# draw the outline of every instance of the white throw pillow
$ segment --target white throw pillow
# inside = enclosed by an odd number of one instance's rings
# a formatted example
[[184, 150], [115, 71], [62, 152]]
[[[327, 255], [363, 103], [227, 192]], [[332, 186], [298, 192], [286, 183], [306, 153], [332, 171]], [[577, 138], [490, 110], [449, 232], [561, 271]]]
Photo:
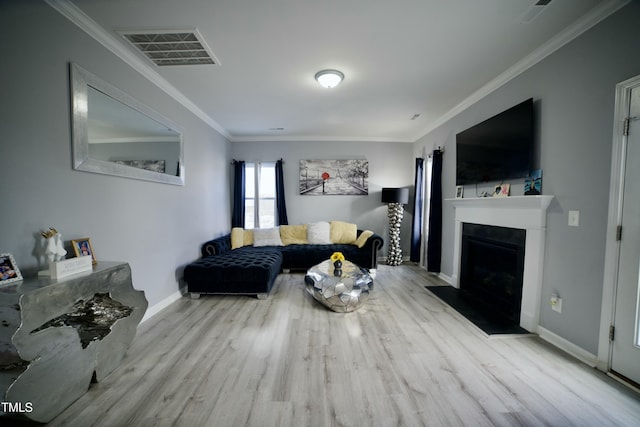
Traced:
[[310, 244], [331, 244], [330, 231], [330, 226], [329, 222], [316, 222], [308, 225], [307, 230], [307, 238]]
[[253, 231], [254, 247], [265, 246], [283, 246], [280, 236], [279, 227], [263, 229], [254, 229]]

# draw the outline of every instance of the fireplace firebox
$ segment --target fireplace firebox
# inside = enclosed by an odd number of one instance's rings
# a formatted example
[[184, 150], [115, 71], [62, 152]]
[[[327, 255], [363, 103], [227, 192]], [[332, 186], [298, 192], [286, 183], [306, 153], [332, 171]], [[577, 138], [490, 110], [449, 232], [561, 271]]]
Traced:
[[460, 280], [460, 288], [466, 300], [484, 312], [496, 318], [519, 324], [522, 300], [523, 278], [525, 253], [526, 231], [522, 229], [502, 227], [469, 223], [462, 223], [462, 230]]

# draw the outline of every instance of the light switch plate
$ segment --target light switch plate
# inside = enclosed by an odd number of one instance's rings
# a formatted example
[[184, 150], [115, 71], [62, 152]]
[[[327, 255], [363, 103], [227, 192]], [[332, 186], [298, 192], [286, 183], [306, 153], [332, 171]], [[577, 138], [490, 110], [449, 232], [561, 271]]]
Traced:
[[568, 212], [568, 225], [571, 226], [578, 227], [579, 225], [579, 211], [575, 210], [572, 210]]

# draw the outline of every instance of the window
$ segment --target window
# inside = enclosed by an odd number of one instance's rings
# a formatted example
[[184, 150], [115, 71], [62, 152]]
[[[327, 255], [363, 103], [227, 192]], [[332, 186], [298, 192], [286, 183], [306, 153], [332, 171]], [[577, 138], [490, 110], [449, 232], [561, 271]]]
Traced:
[[275, 162], [257, 162], [253, 163], [247, 162], [245, 165], [245, 229], [262, 228], [270, 228], [276, 226], [275, 169]]

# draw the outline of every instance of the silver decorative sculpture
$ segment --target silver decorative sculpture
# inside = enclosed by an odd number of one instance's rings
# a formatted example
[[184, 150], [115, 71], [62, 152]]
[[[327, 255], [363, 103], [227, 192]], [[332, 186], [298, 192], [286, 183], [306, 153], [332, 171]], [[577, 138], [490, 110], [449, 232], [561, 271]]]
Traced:
[[305, 277], [305, 281], [307, 292], [312, 295], [315, 299], [326, 307], [336, 312], [352, 312], [359, 308], [368, 300], [369, 294], [373, 287], [373, 280], [366, 270], [349, 261], [342, 261], [341, 274], [336, 276], [334, 264], [331, 260], [327, 260], [309, 269]]
[[409, 197], [409, 192], [408, 188], [383, 188], [381, 201], [388, 204], [389, 234], [389, 246], [387, 258], [387, 265], [396, 266], [402, 264], [402, 251], [400, 243], [400, 230], [403, 217], [404, 205], [408, 203]]

